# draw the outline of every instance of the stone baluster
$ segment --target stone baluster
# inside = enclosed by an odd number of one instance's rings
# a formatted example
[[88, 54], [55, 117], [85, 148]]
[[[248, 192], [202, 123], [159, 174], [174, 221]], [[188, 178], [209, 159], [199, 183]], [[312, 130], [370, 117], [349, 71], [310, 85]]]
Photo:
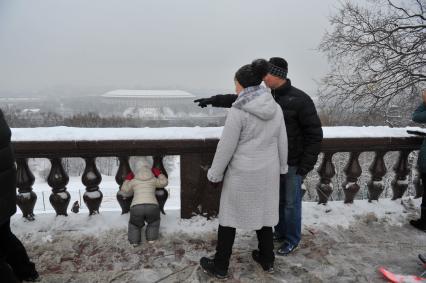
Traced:
[[307, 187], [305, 183], [305, 178], [302, 178], [301, 185], [301, 198], [302, 200], [305, 195], [307, 191]]
[[399, 155], [398, 160], [393, 169], [395, 173], [395, 176], [391, 184], [392, 185], [393, 195], [392, 199], [394, 200], [402, 197], [408, 187], [408, 182], [407, 175], [409, 174], [408, 157], [410, 151], [406, 150], [402, 151], [400, 151]]
[[419, 198], [423, 196], [424, 191], [423, 182], [421, 178], [421, 173], [419, 172], [417, 164], [415, 166], [415, 172], [413, 180], [413, 184], [415, 189], [416, 195], [415, 193], [415, 198]]
[[[115, 179], [120, 189], [125, 179], [125, 178], [131, 171], [131, 169], [129, 163], [129, 157], [127, 156], [120, 156], [119, 159], [119, 167], [116, 174]], [[119, 204], [122, 210], [122, 214], [128, 213], [130, 211], [130, 207], [133, 197], [134, 196], [124, 196], [119, 190], [117, 193], [116, 197]]]
[[383, 180], [383, 178], [387, 171], [384, 160], [384, 155], [387, 153], [383, 151], [375, 151], [375, 157], [373, 162], [369, 168], [369, 172], [371, 173], [371, 179], [368, 183], [368, 197], [370, 203], [373, 200], [378, 200], [385, 187]]
[[103, 196], [102, 192], [100, 191], [98, 186], [101, 182], [102, 178], [96, 166], [95, 159], [94, 157], [89, 157], [84, 159], [86, 164], [85, 169], [82, 176], [82, 182], [86, 187], [86, 191], [83, 196], [83, 200], [88, 208], [91, 215], [99, 213], [99, 209]]
[[360, 188], [360, 187], [357, 183], [358, 179], [360, 176], [362, 172], [358, 159], [360, 152], [351, 152], [350, 155], [349, 160], [344, 170], [344, 171], [346, 175], [346, 180], [343, 184], [343, 191], [345, 195], [345, 199], [344, 203], [353, 203], [355, 197]]
[[214, 155], [214, 152], [207, 152], [203, 153], [189, 153], [181, 154], [180, 172], [181, 178], [181, 218], [187, 219], [200, 214], [209, 218], [218, 216], [221, 191], [222, 184], [214, 185], [207, 180], [207, 173], [212, 163]]
[[332, 162], [332, 158], [335, 152], [325, 152], [323, 157], [322, 162], [317, 172], [319, 173], [320, 177], [320, 182], [317, 186], [318, 204], [326, 204], [333, 190], [332, 178], [335, 174], [335, 168]]
[[48, 185], [52, 188], [52, 192], [49, 198], [51, 204], [55, 210], [57, 215], [62, 215], [67, 216], [67, 208], [70, 202], [71, 197], [69, 193], [66, 189], [66, 185], [69, 183], [69, 178], [62, 165], [62, 162], [60, 158], [50, 158], [51, 165], [51, 169], [49, 174], [47, 180]]
[[34, 184], [35, 178], [28, 166], [28, 162], [26, 158], [19, 158], [16, 160], [17, 166], [17, 183], [18, 193], [16, 202], [22, 212], [24, 217], [32, 222], [34, 219], [34, 215], [33, 211], [37, 199], [37, 195], [33, 192], [32, 185]]
[[220, 198], [223, 182], [216, 184], [211, 183], [207, 178], [207, 173], [212, 163], [214, 157], [214, 153], [206, 153], [201, 156], [200, 167], [202, 171], [202, 179], [200, 183], [203, 187], [203, 190], [200, 190], [198, 195], [201, 205], [197, 208], [201, 215], [205, 216], [209, 219], [218, 215], [219, 211]]
[[414, 183], [415, 191], [416, 191], [415, 198], [421, 198], [425, 192], [424, 191], [423, 182], [421, 178], [420, 179], [418, 173], [413, 182]]
[[[165, 214], [164, 207], [168, 197], [168, 191], [164, 188], [157, 188], [156, 191], [156, 197], [160, 207], [161, 212], [164, 214]], [[153, 159], [153, 168], [159, 168], [163, 174], [167, 177], [168, 177], [168, 174], [165, 169], [163, 163], [163, 156], [154, 156]]]

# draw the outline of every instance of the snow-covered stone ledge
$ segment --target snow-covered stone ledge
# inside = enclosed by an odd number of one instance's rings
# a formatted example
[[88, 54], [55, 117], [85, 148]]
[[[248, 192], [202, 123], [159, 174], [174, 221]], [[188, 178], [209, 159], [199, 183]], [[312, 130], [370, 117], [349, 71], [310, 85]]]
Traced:
[[[82, 128], [59, 126], [61, 127], [18, 128], [12, 128], [12, 140], [16, 142], [33, 141], [90, 141], [113, 140], [193, 140], [216, 139], [220, 138], [223, 127], [178, 127], [156, 128]], [[407, 138], [415, 136], [407, 133], [407, 130], [423, 131], [418, 127], [392, 128], [385, 126], [354, 127], [348, 126], [341, 126], [337, 127], [323, 127], [324, 139], [337, 138]]]

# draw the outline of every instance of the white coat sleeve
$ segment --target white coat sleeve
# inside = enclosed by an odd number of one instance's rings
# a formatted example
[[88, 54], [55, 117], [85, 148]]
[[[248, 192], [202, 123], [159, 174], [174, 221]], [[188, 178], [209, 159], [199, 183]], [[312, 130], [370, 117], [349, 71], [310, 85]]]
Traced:
[[288, 164], [287, 166], [288, 158], [288, 142], [286, 128], [285, 124], [284, 119], [282, 119], [278, 141], [278, 147], [280, 163], [280, 174], [286, 174], [288, 171]]
[[208, 171], [207, 176], [208, 180], [214, 183], [222, 182], [224, 175], [225, 171], [237, 147], [239, 141], [242, 128], [242, 111], [233, 107], [230, 110], [226, 119], [222, 135], [218, 144], [211, 168]]
[[125, 180], [122, 185], [120, 189], [120, 191], [123, 196], [128, 196], [126, 197], [132, 196], [134, 192], [133, 189], [132, 185], [130, 180]]

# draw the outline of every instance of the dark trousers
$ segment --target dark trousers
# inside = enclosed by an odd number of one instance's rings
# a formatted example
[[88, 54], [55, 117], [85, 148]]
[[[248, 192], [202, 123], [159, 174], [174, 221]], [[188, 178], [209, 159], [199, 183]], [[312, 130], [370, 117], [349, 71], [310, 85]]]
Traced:
[[10, 225], [10, 220], [0, 226], [0, 266], [1, 282], [16, 282], [21, 281], [28, 278], [32, 276], [36, 273], [35, 266], [29, 259], [28, 255], [25, 248], [17, 237], [11, 232]]
[[1, 282], [14, 283], [15, 283], [22, 282], [18, 280], [10, 267], [4, 259], [0, 259], [0, 274]]
[[422, 217], [425, 218], [426, 218], [426, 173], [421, 173], [421, 177], [423, 188], [423, 194], [422, 198], [421, 209]]
[[146, 233], [146, 237], [147, 241], [157, 240], [159, 236], [160, 220], [161, 222], [160, 213], [160, 207], [156, 204], [139, 204], [131, 207], [130, 212], [130, 217], [128, 227], [128, 239], [131, 244], [140, 244], [142, 239], [141, 234], [141, 230], [147, 221]]
[[[216, 268], [223, 270], [228, 270], [229, 262], [232, 252], [232, 248], [234, 243], [235, 237], [236, 229], [232, 227], [227, 227], [219, 225], [218, 232], [218, 239], [214, 261]], [[258, 241], [258, 248], [260, 252], [261, 261], [267, 263], [273, 263], [275, 258], [273, 250], [274, 249], [273, 242], [273, 234], [272, 227], [263, 227], [259, 230], [256, 230]]]

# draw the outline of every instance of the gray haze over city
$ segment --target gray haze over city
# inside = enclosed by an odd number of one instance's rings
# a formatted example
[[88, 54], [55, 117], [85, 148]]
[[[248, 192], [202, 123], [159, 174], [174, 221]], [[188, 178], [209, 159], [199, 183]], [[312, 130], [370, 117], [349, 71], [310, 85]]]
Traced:
[[189, 0], [177, 1], [167, 0], [151, 1], [75, 0], [71, 1], [55, 0], [25, 1], [21, 0], [0, 0], [0, 96], [19, 94], [35, 95], [52, 90], [69, 94], [76, 90], [82, 93], [99, 92], [114, 89], [183, 89], [199, 95], [216, 91], [233, 92], [233, 75], [238, 68], [256, 58], [283, 57], [289, 61], [289, 76], [295, 85], [313, 95], [316, 90], [316, 83], [327, 71], [327, 59], [315, 49], [328, 26], [328, 17], [339, 2], [335, 0], [308, 0], [304, 1], [276, 0], [255, 1], [249, 0]]

